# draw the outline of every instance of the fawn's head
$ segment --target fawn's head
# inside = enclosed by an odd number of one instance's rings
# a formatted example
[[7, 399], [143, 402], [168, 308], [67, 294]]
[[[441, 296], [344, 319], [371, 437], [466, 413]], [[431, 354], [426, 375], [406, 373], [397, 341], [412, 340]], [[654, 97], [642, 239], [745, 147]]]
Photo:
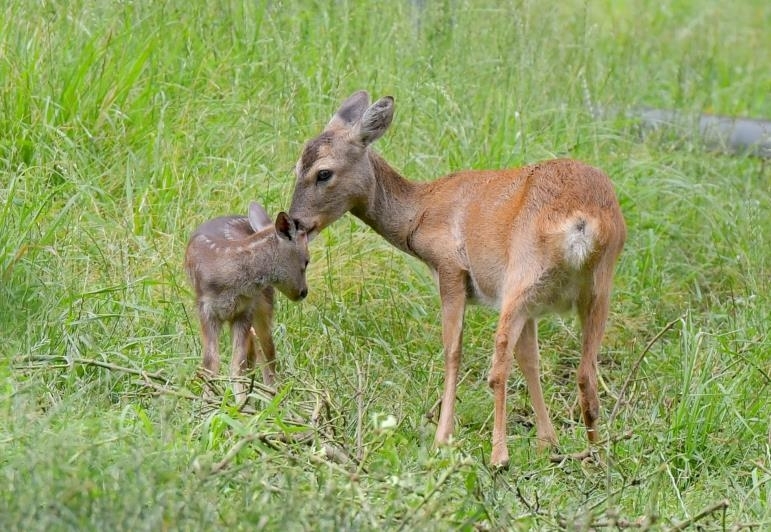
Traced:
[[308, 238], [307, 233], [299, 228], [295, 221], [290, 218], [285, 212], [280, 212], [276, 219], [275, 226], [277, 237], [277, 249], [273, 264], [272, 284], [287, 297], [294, 302], [306, 298], [308, 291], [306, 276], [306, 271], [309, 261]]
[[340, 107], [320, 135], [307, 142], [295, 169], [296, 182], [289, 214], [312, 237], [349, 211], [365, 205], [372, 195], [376, 185], [373, 169], [367, 152], [369, 145], [383, 135], [390, 125], [394, 113], [393, 98], [389, 97], [382, 98], [370, 106], [368, 93], [360, 91], [350, 96]]

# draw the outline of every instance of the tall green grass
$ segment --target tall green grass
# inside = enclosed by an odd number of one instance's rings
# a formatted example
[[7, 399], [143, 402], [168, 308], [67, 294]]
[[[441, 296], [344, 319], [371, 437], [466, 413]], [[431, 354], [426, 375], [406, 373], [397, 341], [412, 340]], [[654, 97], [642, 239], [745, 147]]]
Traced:
[[[437, 2], [120, 2], [85, 0], [64, 3], [11, 0], [0, 7], [0, 465], [0, 525], [6, 530], [63, 529], [580, 529], [602, 525], [667, 527], [697, 523], [709, 528], [771, 527], [770, 341], [768, 337], [771, 221], [771, 176], [766, 162], [705, 151], [697, 141], [663, 135], [640, 138], [634, 125], [617, 116], [595, 117], [586, 100], [610, 110], [647, 106], [771, 118], [771, 40], [768, 2], [523, 2], [492, 4], [464, 0]], [[289, 205], [294, 163], [305, 140], [318, 133], [343, 98], [359, 88], [396, 97], [397, 118], [376, 148], [406, 175], [423, 181], [460, 168], [508, 167], [558, 155], [585, 159], [613, 177], [630, 231], [616, 278], [612, 312], [601, 358], [603, 432], [612, 437], [594, 462], [553, 463], [534, 451], [532, 416], [521, 375], [511, 376], [509, 471], [488, 470], [492, 403], [486, 383], [495, 318], [489, 309], [468, 309], [454, 446], [434, 451], [431, 412], [442, 390], [442, 358], [438, 295], [423, 266], [393, 249], [352, 217], [344, 217], [313, 242], [309, 298], [299, 305], [278, 301], [275, 335], [281, 364], [278, 396], [255, 401], [255, 413], [240, 412], [226, 391], [223, 406], [208, 410], [200, 399], [200, 346], [191, 298], [181, 266], [186, 237], [205, 218], [244, 210], [251, 199], [262, 201], [273, 215]], [[585, 448], [585, 433], [577, 411], [575, 377], [580, 345], [573, 317], [555, 317], [540, 324], [544, 387], [565, 453]], [[354, 461], [328, 459], [329, 445]]]

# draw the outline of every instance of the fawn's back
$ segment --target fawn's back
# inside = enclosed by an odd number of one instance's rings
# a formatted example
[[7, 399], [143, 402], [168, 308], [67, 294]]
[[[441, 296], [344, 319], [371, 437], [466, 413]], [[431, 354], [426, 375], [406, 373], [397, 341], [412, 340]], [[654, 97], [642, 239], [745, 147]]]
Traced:
[[305, 272], [309, 259], [306, 235], [296, 230], [293, 222], [282, 212], [276, 222], [277, 226], [256, 224], [247, 217], [235, 216], [225, 216], [210, 220], [201, 225], [192, 235], [186, 251], [186, 269], [200, 305], [206, 305], [211, 313], [222, 320], [231, 320], [234, 315], [244, 310], [252, 299], [274, 286], [292, 300], [303, 299], [307, 293]]

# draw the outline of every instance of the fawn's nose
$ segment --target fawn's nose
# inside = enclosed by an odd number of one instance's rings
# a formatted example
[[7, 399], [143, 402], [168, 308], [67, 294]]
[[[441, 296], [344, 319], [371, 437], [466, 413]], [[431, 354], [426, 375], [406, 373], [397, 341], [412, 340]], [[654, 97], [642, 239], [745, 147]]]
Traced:
[[306, 297], [308, 293], [308, 289], [307, 288], [303, 288], [299, 293], [300, 299], [304, 299]]

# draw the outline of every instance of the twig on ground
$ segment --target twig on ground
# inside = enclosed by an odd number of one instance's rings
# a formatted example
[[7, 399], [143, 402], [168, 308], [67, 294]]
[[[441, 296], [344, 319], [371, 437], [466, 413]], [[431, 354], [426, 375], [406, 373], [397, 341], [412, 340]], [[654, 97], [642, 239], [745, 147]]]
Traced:
[[157, 395], [167, 395], [194, 401], [203, 401], [209, 404], [215, 404], [219, 402], [216, 398], [209, 398], [194, 394], [186, 390], [182, 391], [164, 386], [151, 381], [143, 380], [145, 381], [138, 381], [137, 384], [154, 390]]
[[725, 511], [729, 507], [729, 502], [726, 498], [703, 509], [697, 514], [690, 518], [675, 524], [670, 530], [675, 531], [684, 530], [698, 521], [714, 513], [721, 511]]
[[[424, 496], [416, 507], [412, 509], [411, 515], [415, 515], [422, 507], [426, 505], [429, 501], [444, 485], [449, 479], [452, 476], [459, 471], [462, 466], [466, 465], [464, 461], [458, 461], [449, 469], [445, 470], [428, 493]], [[398, 530], [401, 531], [408, 527], [409, 520], [407, 517], [401, 524]]]
[[538, 498], [537, 492], [538, 491], [534, 492], [535, 502], [534, 504], [529, 502], [525, 497], [519, 485], [515, 485], [515, 492], [517, 497], [523, 505], [527, 508], [528, 512], [532, 515], [538, 515], [540, 507], [540, 502]]
[[611, 426], [616, 417], [620, 411], [627, 390], [638, 371], [644, 357], [656, 342], [677, 323], [682, 320], [684, 316], [680, 316], [666, 324], [647, 344], [638, 357], [632, 369], [629, 373], [623, 385], [608, 421], [608, 426]]
[[[612, 516], [609, 516], [600, 520], [596, 520], [590, 519], [584, 526], [586, 530], [595, 530], [599, 528], [626, 529], [638, 529], [642, 531], [649, 530], [656, 522], [655, 516], [644, 516], [634, 520]], [[559, 520], [563, 528], [569, 528], [570, 523], [563, 519]]]
[[352, 459], [346, 451], [340, 445], [327, 442], [322, 444], [322, 448], [327, 459], [343, 466], [347, 466], [352, 464], [357, 465], [357, 461]]
[[196, 372], [195, 377], [202, 381], [204, 390], [208, 390], [213, 396], [220, 397], [222, 396], [222, 391], [218, 385], [219, 379], [215, 377], [205, 369], [199, 367]]
[[213, 465], [210, 471], [210, 474], [216, 474], [221, 472], [227, 468], [228, 466], [243, 448], [248, 444], [258, 439], [258, 435], [253, 434], [249, 434], [234, 444], [222, 460]]
[[592, 456], [598, 447], [607, 443], [615, 443], [619, 441], [631, 439], [633, 436], [633, 431], [628, 431], [620, 435], [616, 435], [582, 451], [576, 453], [562, 454], [552, 454], [550, 457], [550, 461], [554, 463], [561, 463], [567, 460], [573, 460], [582, 461]]
[[[67, 366], [79, 365], [104, 368], [110, 370], [140, 376], [147, 380], [154, 380], [166, 383], [170, 381], [160, 373], [154, 373], [139, 369], [121, 366], [100, 360], [80, 358], [68, 358], [62, 355], [30, 355], [23, 360], [33, 362], [55, 362], [63, 364]], [[34, 368], [38, 366], [31, 366]]]
[[[330, 434], [322, 415], [322, 411], [331, 416], [330, 402], [317, 390], [313, 390], [316, 396], [316, 406], [309, 418], [289, 412], [284, 421], [301, 426], [308, 426], [309, 430], [292, 434], [250, 434], [237, 441], [222, 459], [212, 466], [210, 473], [215, 474], [224, 471], [242, 449], [251, 442], [260, 441], [274, 449], [279, 450], [278, 443], [312, 445], [317, 439], [314, 435], [320, 435], [324, 441], [320, 444], [326, 459], [333, 463], [345, 466], [358, 465], [359, 461], [351, 458], [342, 445], [336, 443]], [[206, 405], [211, 407], [219, 404], [221, 396], [219, 382], [231, 382], [232, 380], [213, 376], [201, 369], [197, 370], [196, 377], [202, 380], [204, 388], [213, 392], [212, 397], [200, 396], [183, 389], [177, 389], [171, 386], [169, 380], [161, 374], [123, 366], [99, 360], [80, 358], [69, 358], [59, 355], [33, 355], [24, 360], [28, 362], [45, 362], [57, 364], [57, 367], [69, 367], [73, 365], [92, 366], [136, 376], [141, 378], [135, 383], [150, 389], [156, 394], [167, 395], [193, 401], [202, 401]], [[264, 401], [271, 401], [275, 396], [276, 390], [250, 378], [250, 396], [255, 396]], [[51, 364], [47, 366], [39, 365], [27, 366], [33, 369], [50, 368]], [[248, 408], [245, 404], [238, 410], [242, 411]], [[313, 460], [318, 457], [311, 455]]]
[[357, 378], [356, 399], [357, 408], [356, 429], [356, 451], [355, 455], [357, 460], [361, 462], [364, 453], [363, 446], [363, 427], [364, 407], [363, 402], [364, 392], [363, 388], [364, 384], [364, 377], [359, 363], [355, 360]]

